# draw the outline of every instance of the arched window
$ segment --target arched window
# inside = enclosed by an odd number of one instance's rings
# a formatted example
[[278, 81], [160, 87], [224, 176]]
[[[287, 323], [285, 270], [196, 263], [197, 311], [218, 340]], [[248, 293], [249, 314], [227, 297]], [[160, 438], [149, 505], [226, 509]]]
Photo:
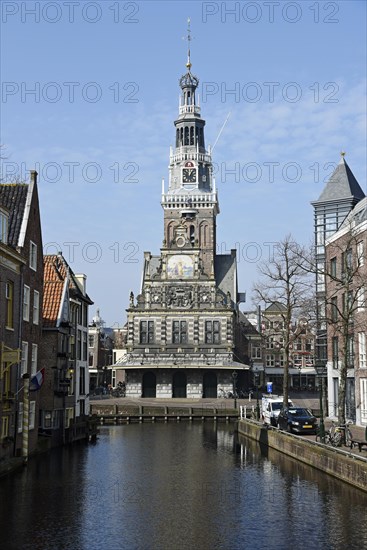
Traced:
[[189, 127], [185, 127], [185, 136], [184, 145], [189, 145]]
[[174, 232], [175, 224], [174, 222], [170, 222], [167, 227], [167, 246], [170, 246], [171, 242], [172, 243], [174, 236]]
[[190, 129], [190, 145], [194, 145], [194, 128], [193, 125]]
[[190, 225], [190, 242], [193, 246], [195, 243], [195, 227], [194, 225]]
[[208, 246], [209, 242], [209, 228], [207, 224], [205, 223], [203, 223], [200, 227], [200, 242], [201, 246]]

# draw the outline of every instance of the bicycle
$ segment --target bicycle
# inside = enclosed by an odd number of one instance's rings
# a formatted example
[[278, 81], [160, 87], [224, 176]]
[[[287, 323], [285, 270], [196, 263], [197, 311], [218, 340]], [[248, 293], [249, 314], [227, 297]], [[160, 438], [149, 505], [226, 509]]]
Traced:
[[238, 398], [238, 394], [237, 393], [235, 394], [230, 391], [226, 391], [222, 388], [219, 388], [218, 391], [218, 398], [222, 398], [229, 399]]
[[[353, 438], [351, 431], [349, 427], [350, 421], [343, 425], [336, 426], [333, 420], [331, 426], [329, 430], [325, 431], [325, 435], [324, 440], [325, 444], [329, 444], [335, 447], [339, 447], [343, 444], [350, 447]], [[320, 432], [318, 432], [316, 436], [316, 442], [320, 436]]]

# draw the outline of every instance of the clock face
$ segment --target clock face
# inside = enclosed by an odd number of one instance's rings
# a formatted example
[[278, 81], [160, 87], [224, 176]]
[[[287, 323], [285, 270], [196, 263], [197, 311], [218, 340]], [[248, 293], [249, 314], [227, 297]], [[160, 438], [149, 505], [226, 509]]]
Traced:
[[196, 168], [183, 168], [183, 183], [195, 183], [196, 181]]

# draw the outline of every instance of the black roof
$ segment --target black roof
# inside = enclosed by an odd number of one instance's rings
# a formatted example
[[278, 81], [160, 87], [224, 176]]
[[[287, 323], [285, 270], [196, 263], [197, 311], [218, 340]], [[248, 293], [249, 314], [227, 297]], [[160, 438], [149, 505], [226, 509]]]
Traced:
[[12, 248], [17, 246], [24, 213], [29, 185], [27, 184], [20, 184], [0, 184], [0, 205], [7, 209], [9, 212], [9, 224], [8, 243]]
[[343, 157], [342, 158], [334, 171], [325, 187], [317, 201], [313, 203], [323, 202], [332, 200], [351, 199], [361, 200], [365, 195], [354, 175]]

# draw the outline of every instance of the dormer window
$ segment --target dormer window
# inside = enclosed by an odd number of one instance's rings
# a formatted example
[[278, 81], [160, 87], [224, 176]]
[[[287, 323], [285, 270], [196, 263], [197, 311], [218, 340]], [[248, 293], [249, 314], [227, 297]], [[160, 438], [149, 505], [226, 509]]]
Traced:
[[0, 242], [7, 244], [8, 242], [8, 233], [9, 219], [8, 214], [4, 211], [0, 209]]

